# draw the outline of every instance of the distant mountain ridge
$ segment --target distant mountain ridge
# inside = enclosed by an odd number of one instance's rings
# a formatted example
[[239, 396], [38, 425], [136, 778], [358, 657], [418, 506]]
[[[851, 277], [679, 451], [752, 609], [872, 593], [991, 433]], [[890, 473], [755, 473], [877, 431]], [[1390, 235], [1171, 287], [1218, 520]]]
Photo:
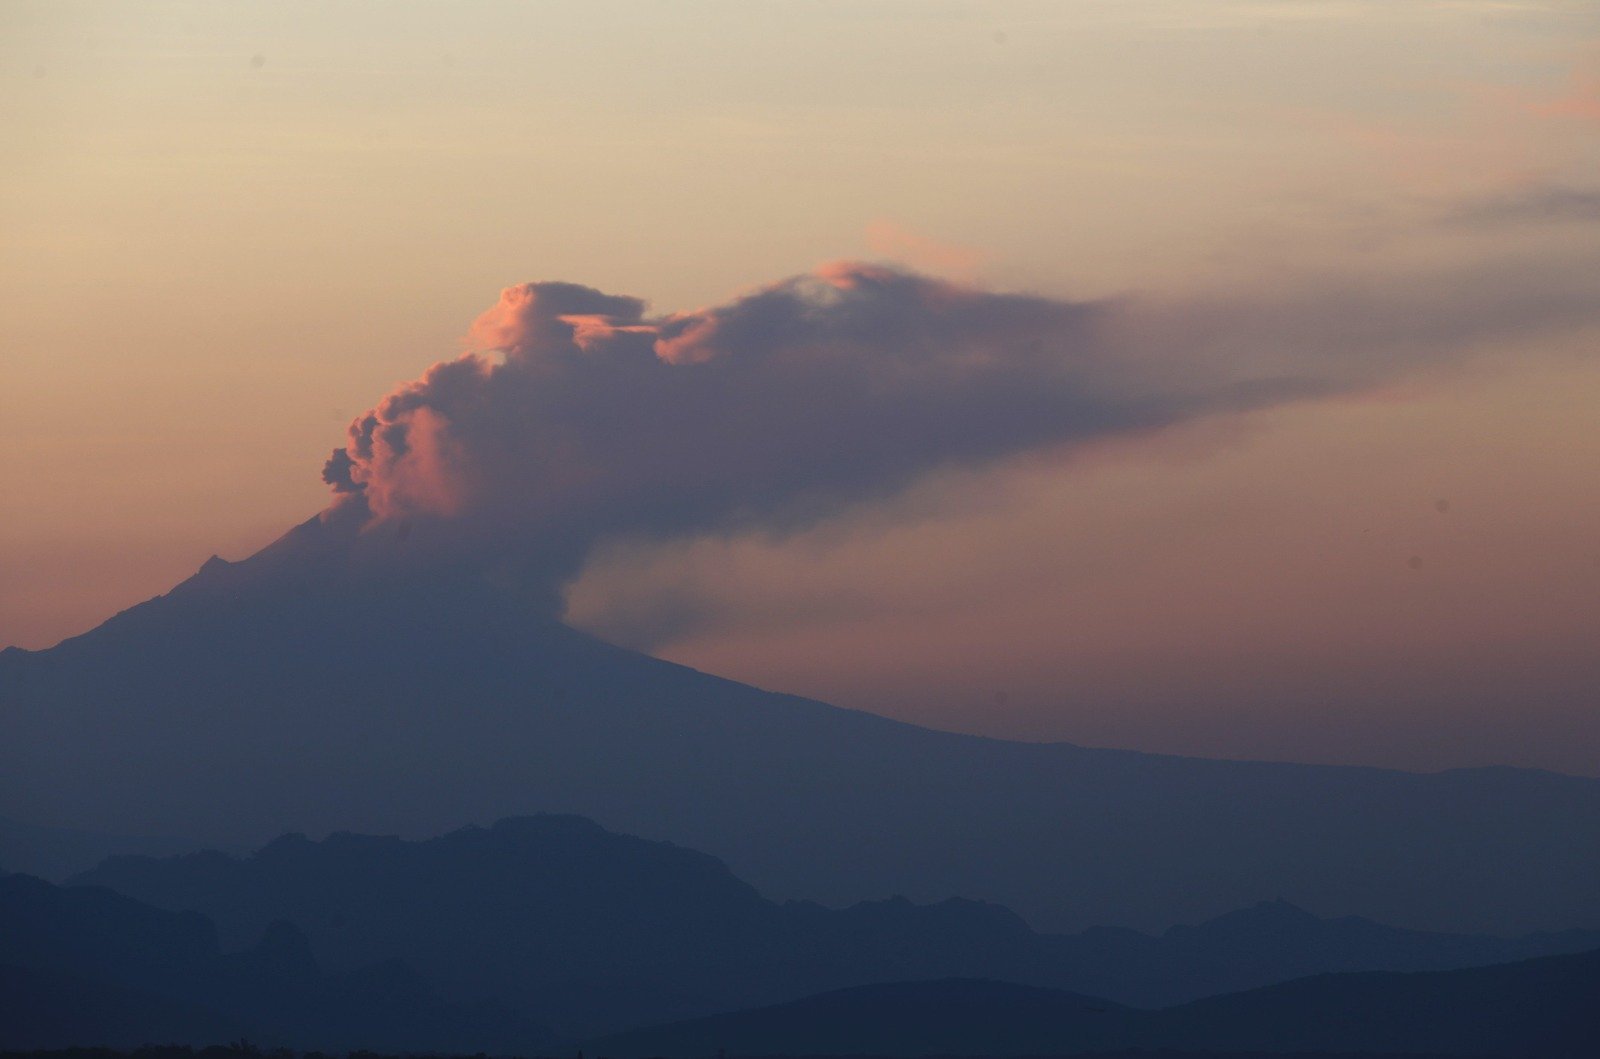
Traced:
[[755, 1056], [1046, 1056], [1094, 1053], [1220, 1055], [1274, 1053], [1360, 1055], [1391, 1054], [1591, 1059], [1600, 1049], [1600, 955], [1600, 951], [1456, 971], [1323, 975], [1157, 1011], [1141, 1011], [1065, 992], [990, 981], [956, 980], [867, 986], [807, 998], [792, 1003], [626, 1033], [588, 1042], [597, 1053], [624, 1059], [694, 1059], [715, 1054]]
[[182, 585], [46, 652], [0, 651], [0, 816], [112, 834], [177, 834], [242, 849], [283, 831], [434, 834], [461, 823], [541, 811], [575, 812], [627, 832], [677, 840], [720, 857], [766, 894], [843, 903], [900, 893], [922, 902], [958, 895], [1005, 904], [1042, 929], [1075, 930], [1106, 922], [1151, 929], [1213, 917], [1272, 893], [1324, 915], [1352, 914], [1418, 929], [1517, 934], [1600, 922], [1600, 781], [1511, 768], [1420, 774], [1375, 769], [1201, 760], [943, 733], [746, 686], [610, 646], [559, 624], [548, 599], [526, 600], [499, 574], [435, 563], [410, 569], [372, 556], [418, 547], [419, 536], [352, 545], [315, 519], [243, 563], [211, 562]]
[[[1448, 972], [1328, 974], [1151, 1011], [1073, 992], [990, 980], [944, 979], [864, 985], [767, 1006], [589, 1038], [582, 1048], [617, 1059], [743, 1055], [1015, 1056], [1099, 1053], [1258, 1055], [1272, 1053], [1538, 1056], [1542, 1059], [1588, 1059], [1600, 1050], [1600, 950]], [[299, 930], [279, 921], [243, 952], [220, 953], [213, 924], [195, 912], [167, 912], [99, 887], [58, 887], [29, 876], [0, 877], [0, 1050], [119, 1045], [150, 1041], [202, 1044], [245, 1038], [268, 1047], [532, 1055], [570, 1054], [580, 1043], [562, 1039], [505, 1005], [440, 1000], [426, 979], [394, 959], [353, 973], [322, 973]], [[613, 990], [614, 981], [577, 983], [581, 990]], [[527, 944], [511, 922], [512, 943]]]
[[94, 867], [107, 857], [124, 854], [164, 855], [181, 853], [195, 848], [193, 844], [176, 838], [101, 834], [66, 828], [40, 827], [0, 817], [0, 873], [19, 871], [53, 880], [59, 880]]
[[1417, 933], [1356, 919], [1324, 920], [1281, 902], [1264, 902], [1193, 927], [1176, 927], [1159, 936], [1101, 928], [1074, 935], [1041, 935], [1001, 906], [959, 899], [921, 906], [900, 897], [833, 910], [808, 902], [770, 902], [711, 856], [673, 845], [610, 833], [591, 821], [571, 816], [537, 816], [456, 831], [424, 842], [340, 833], [319, 842], [287, 834], [245, 859], [212, 852], [165, 858], [118, 856], [73, 882], [113, 889], [160, 908], [197, 910], [217, 922], [225, 946], [244, 947], [276, 921], [291, 923], [306, 936], [318, 963], [337, 973], [392, 959], [414, 968], [453, 1003], [494, 1002], [573, 1036], [779, 1001], [831, 988], [916, 978], [981, 977], [1051, 986], [1134, 1004], [1159, 1006], [1320, 972], [1361, 969], [1421, 970], [1463, 967], [1600, 946], [1600, 931], [1513, 938]]

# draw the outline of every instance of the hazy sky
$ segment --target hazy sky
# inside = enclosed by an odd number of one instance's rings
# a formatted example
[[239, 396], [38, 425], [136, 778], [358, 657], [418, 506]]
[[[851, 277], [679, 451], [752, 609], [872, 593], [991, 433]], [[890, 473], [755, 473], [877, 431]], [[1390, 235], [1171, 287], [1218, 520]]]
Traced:
[[995, 464], [939, 470], [796, 531], [608, 542], [570, 591], [571, 619], [602, 634], [714, 672], [947, 728], [1178, 752], [1436, 767], [1504, 762], [1600, 773], [1600, 5], [1590, 3], [1112, 0], [1050, 4], [0, 3], [0, 497], [0, 642], [42, 648], [169, 587], [214, 552], [238, 559], [330, 502], [318, 471], [350, 422], [396, 384], [459, 352], [466, 329], [511, 283], [557, 279], [648, 299], [653, 314], [708, 307], [836, 259], [890, 260], [970, 287], [1158, 307], [1168, 346], [1193, 336], [1203, 364], [1228, 364], [1237, 330], [1210, 332], [1204, 307], [1228, 304], [1285, 353], [1396, 359], [1366, 386], [1081, 446], [1043, 446]]

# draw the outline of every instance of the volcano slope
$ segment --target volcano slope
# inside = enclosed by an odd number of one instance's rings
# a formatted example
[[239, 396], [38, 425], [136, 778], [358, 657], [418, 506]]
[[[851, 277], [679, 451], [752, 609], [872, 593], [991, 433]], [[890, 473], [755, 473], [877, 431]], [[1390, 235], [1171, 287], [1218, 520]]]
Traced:
[[569, 628], [481, 573], [446, 566], [406, 577], [356, 561], [316, 519], [238, 564], [214, 559], [177, 587], [45, 652], [0, 651], [0, 815], [34, 824], [124, 835], [159, 834], [239, 848], [287, 831], [355, 830], [417, 837], [532, 811], [583, 814], [612, 829], [672, 840], [715, 855], [766, 895], [841, 903], [900, 894], [921, 902], [957, 896], [1001, 902], [1046, 931], [1116, 923], [1148, 930], [1208, 918], [1274, 896], [1323, 915], [1360, 915], [1398, 926], [1447, 931], [1514, 933], [1600, 924], [1600, 781], [1508, 767], [1421, 774], [1381, 769], [1192, 759], [1058, 744], [1029, 744], [941, 732], [735, 683], [612, 646]]

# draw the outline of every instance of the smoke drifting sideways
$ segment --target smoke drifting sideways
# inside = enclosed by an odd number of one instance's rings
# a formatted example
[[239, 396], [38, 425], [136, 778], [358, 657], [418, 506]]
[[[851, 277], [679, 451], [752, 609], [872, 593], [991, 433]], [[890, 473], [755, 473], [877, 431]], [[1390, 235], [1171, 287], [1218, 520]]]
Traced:
[[336, 501], [323, 516], [370, 540], [411, 541], [409, 553], [494, 568], [559, 605], [560, 591], [597, 543], [623, 534], [662, 538], [692, 534], [804, 528], [854, 503], [891, 496], [925, 473], [1152, 430], [1189, 420], [1359, 389], [1383, 382], [1420, 350], [1463, 339], [1460, 315], [1446, 312], [1435, 329], [1410, 306], [1161, 306], [1135, 299], [1080, 302], [990, 291], [878, 265], [842, 262], [772, 284], [716, 308], [652, 317], [643, 301], [558, 281], [513, 286], [471, 326], [466, 352], [400, 387], [355, 421], [323, 469]]

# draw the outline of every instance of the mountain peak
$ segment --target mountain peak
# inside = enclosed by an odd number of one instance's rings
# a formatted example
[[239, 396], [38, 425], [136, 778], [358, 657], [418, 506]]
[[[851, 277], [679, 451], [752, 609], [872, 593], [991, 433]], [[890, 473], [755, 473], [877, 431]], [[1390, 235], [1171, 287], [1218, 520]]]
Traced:
[[[583, 814], [618, 830], [705, 850], [766, 895], [840, 905], [899, 892], [923, 903], [960, 895], [1012, 907], [1036, 927], [1067, 931], [1111, 921], [1149, 930], [1207, 918], [1266, 893], [1408, 927], [1516, 933], [1596, 921], [1600, 895], [1571, 881], [1600, 875], [1600, 781], [1509, 770], [1426, 776], [1378, 769], [1246, 764], [988, 739], [932, 730], [743, 685], [609, 645], [560, 623], [551, 604], [476, 561], [447, 562], [420, 527], [402, 542], [394, 529], [317, 516], [242, 562], [211, 561], [181, 586], [49, 651], [6, 656], [0, 673], [0, 798], [32, 815], [110, 834], [187, 834], [195, 844], [239, 848], [285, 830], [423, 835], [543, 810]], [[500, 841], [524, 828], [583, 829], [583, 823], [505, 823], [472, 841]], [[1272, 903], [1254, 915], [1293, 917]]]
[[1320, 921], [1320, 917], [1299, 906], [1287, 901], [1281, 897], [1268, 900], [1262, 900], [1235, 914], [1248, 917], [1279, 922], [1295, 922]]
[[1192, 937], [1227, 934], [1272, 935], [1284, 935], [1323, 927], [1326, 921], [1308, 911], [1281, 898], [1261, 900], [1247, 907], [1236, 910], [1195, 925], [1177, 925], [1168, 929], [1164, 936], [1176, 940]]
[[539, 813], [521, 816], [506, 817], [496, 821], [489, 829], [489, 834], [513, 838], [530, 837], [565, 836], [595, 837], [611, 834], [592, 819], [574, 814]]

